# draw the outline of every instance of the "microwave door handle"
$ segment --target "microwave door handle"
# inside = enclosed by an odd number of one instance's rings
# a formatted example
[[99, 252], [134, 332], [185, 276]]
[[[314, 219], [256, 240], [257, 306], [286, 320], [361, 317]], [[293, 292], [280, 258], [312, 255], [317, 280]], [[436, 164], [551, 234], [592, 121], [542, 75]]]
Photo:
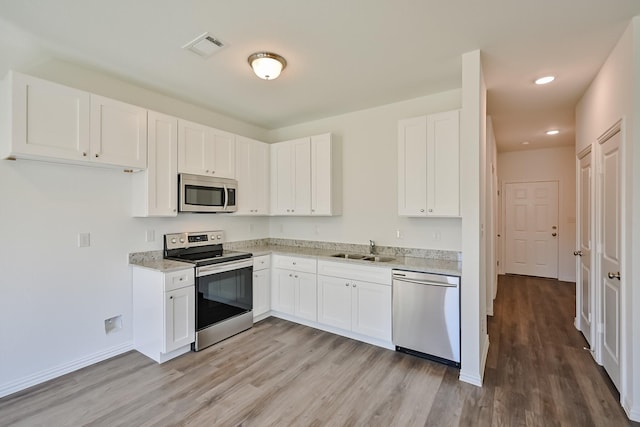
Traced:
[[224, 205], [223, 210], [225, 210], [227, 209], [228, 201], [228, 190], [226, 184], [223, 185], [224, 191]]

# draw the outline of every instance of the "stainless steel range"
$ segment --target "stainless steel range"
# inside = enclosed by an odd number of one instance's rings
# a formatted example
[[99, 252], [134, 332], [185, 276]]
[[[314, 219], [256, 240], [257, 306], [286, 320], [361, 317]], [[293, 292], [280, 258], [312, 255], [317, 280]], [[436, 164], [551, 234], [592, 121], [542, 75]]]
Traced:
[[196, 309], [196, 339], [191, 349], [197, 351], [252, 327], [253, 323], [252, 300], [252, 290], [253, 262], [251, 253], [223, 250], [223, 244], [225, 240], [223, 231], [214, 231], [166, 234], [164, 241], [164, 258], [186, 262], [194, 264], [195, 274]]

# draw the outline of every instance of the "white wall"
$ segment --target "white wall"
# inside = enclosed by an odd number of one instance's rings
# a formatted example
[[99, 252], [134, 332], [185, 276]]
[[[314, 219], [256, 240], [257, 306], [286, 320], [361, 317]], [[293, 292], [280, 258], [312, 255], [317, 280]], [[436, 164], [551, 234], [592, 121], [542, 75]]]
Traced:
[[[343, 162], [343, 215], [336, 217], [308, 217], [304, 218], [277, 217], [271, 218], [270, 237], [366, 244], [370, 239], [381, 245], [460, 251], [460, 219], [414, 218], [398, 217], [397, 201], [397, 124], [399, 119], [461, 108], [461, 90], [453, 90], [411, 100], [341, 115], [299, 125], [275, 130], [269, 133], [269, 141], [282, 141], [299, 137], [331, 132], [341, 142]], [[396, 238], [398, 229], [402, 238]]]
[[[162, 235], [169, 232], [224, 228], [230, 241], [269, 237], [268, 218], [242, 218], [225, 215], [180, 214], [176, 219], [131, 218], [131, 175], [115, 170], [33, 162], [0, 160], [0, 264], [2, 297], [0, 303], [0, 396], [47, 378], [53, 372], [62, 372], [125, 350], [131, 344], [131, 279], [127, 253], [162, 249]], [[24, 67], [20, 71], [115, 98], [252, 137], [265, 138], [264, 130], [140, 88], [99, 73], [61, 61], [44, 61], [33, 68]], [[123, 315], [123, 330], [107, 336], [104, 331], [104, 319], [117, 315]], [[77, 235], [80, 231], [91, 233], [91, 247], [77, 248]], [[145, 230], [155, 230], [155, 242], [145, 242]]]
[[[498, 164], [499, 176], [503, 183], [534, 181], [559, 181], [559, 222], [558, 227], [559, 239], [558, 268], [559, 280], [574, 282], [576, 277], [574, 250], [575, 250], [576, 226], [576, 195], [575, 156], [574, 147], [560, 147], [556, 148], [509, 152], [502, 152], [498, 154]], [[503, 228], [501, 235], [505, 235]]]
[[623, 126], [622, 156], [623, 160], [621, 182], [623, 211], [621, 224], [622, 250], [621, 280], [622, 290], [621, 310], [622, 348], [621, 365], [622, 369], [621, 386], [621, 401], [627, 413], [632, 419], [640, 421], [640, 309], [640, 209], [640, 134], [637, 130], [640, 126], [640, 17], [635, 17], [625, 32], [576, 107], [576, 154], [591, 146], [595, 147], [597, 138], [619, 120], [624, 119]]
[[486, 87], [484, 82], [480, 51], [473, 51], [462, 55], [463, 107], [461, 117], [460, 133], [461, 179], [462, 250], [461, 313], [461, 337], [462, 343], [460, 380], [478, 385], [482, 384], [489, 343], [487, 332], [486, 305], [486, 270], [483, 264], [485, 243], [482, 233], [485, 217], [483, 197], [486, 191], [486, 185], [484, 172], [486, 156]]

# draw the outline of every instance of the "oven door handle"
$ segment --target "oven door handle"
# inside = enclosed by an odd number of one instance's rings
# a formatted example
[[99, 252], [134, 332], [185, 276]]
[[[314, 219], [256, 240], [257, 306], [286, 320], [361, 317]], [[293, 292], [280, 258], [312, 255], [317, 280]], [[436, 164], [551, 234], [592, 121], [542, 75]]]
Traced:
[[222, 263], [199, 267], [196, 267], [196, 277], [199, 277], [236, 270], [253, 266], [253, 258], [240, 260]]

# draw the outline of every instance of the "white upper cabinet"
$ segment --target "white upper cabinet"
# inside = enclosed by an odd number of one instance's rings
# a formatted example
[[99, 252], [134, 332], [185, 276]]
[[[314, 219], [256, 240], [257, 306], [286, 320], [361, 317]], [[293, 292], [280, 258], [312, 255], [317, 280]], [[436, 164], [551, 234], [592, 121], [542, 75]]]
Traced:
[[275, 215], [333, 215], [340, 214], [342, 205], [341, 179], [342, 175], [341, 164], [341, 154], [338, 143], [334, 142], [330, 133], [316, 136], [308, 137], [277, 143], [271, 145], [271, 212]]
[[235, 135], [230, 133], [199, 124], [179, 119], [178, 156], [178, 172], [227, 178], [235, 178]]
[[403, 216], [449, 216], [456, 217], [460, 215], [459, 186], [459, 110], [412, 118], [399, 121], [398, 134], [398, 213]]
[[148, 117], [148, 154], [147, 169], [132, 176], [133, 186], [132, 196], [133, 215], [138, 217], [159, 216], [177, 216], [177, 154], [178, 122], [177, 118], [155, 112], [149, 110]]
[[34, 159], [67, 163], [104, 165], [132, 169], [145, 169], [147, 159], [146, 147], [147, 141], [147, 111], [142, 108], [18, 73], [12, 71], [5, 85], [10, 101], [9, 114], [6, 120], [10, 133], [6, 141], [8, 146], [4, 150], [4, 155], [9, 157]]
[[269, 149], [269, 145], [265, 143], [244, 137], [238, 136], [236, 140], [236, 178], [238, 181], [238, 209], [236, 215], [269, 215], [269, 196], [270, 192], [269, 183], [269, 166], [270, 160]]
[[3, 148], [3, 155], [30, 158], [45, 158], [75, 161], [86, 160], [89, 152], [90, 130], [90, 97], [89, 93], [14, 72], [9, 75], [6, 88], [11, 99], [7, 121], [12, 133], [6, 141], [11, 145]]
[[92, 159], [97, 162], [111, 165], [129, 167], [135, 169], [145, 169], [147, 162], [147, 110], [136, 106], [96, 95], [91, 95], [91, 128], [90, 151]]
[[271, 144], [271, 212], [276, 215], [309, 215], [311, 211], [311, 151], [310, 138], [306, 137], [294, 140]]
[[340, 146], [334, 139], [330, 133], [311, 137], [311, 214], [325, 216], [338, 215], [342, 213], [342, 167]]

